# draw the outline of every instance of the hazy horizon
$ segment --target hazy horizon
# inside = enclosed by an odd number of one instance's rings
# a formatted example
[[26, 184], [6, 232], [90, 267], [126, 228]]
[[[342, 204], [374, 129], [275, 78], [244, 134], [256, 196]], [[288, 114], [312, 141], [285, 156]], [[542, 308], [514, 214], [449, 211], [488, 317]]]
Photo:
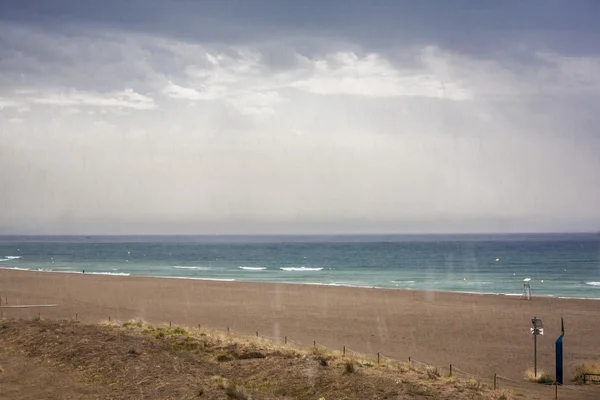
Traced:
[[600, 63], [600, 3], [592, 1], [429, 2], [378, 0], [366, 4], [357, 0], [220, 1], [112, 0], [96, 3], [68, 0], [15, 2], [0, 0], [0, 234], [110, 235], [129, 234], [436, 234], [592, 232], [600, 231]]

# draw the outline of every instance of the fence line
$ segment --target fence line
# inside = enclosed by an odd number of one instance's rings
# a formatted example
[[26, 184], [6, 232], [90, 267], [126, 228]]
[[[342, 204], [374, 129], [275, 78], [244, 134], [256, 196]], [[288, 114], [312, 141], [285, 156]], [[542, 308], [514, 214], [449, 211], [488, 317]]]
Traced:
[[519, 384], [524, 383], [529, 383], [525, 381], [521, 382], [514, 380], [510, 378], [506, 377], [496, 374], [496, 378], [511, 382]]
[[[554, 386], [555, 394], [555, 398], [558, 399], [558, 388], [564, 388], [572, 391], [589, 393], [593, 392], [583, 387], [579, 387], [572, 385], [561, 385], [557, 384], [551, 385], [541, 385], [537, 383], [525, 381], [518, 381], [495, 373], [493, 377], [493, 388], [498, 390], [497, 380], [501, 380], [515, 384], [520, 390], [524, 386], [535, 387], [539, 389], [543, 386], [551, 387]], [[478, 380], [492, 380], [492, 378], [486, 378], [479, 374], [474, 374], [463, 370], [453, 364], [445, 366], [437, 366], [409, 357], [408, 364], [427, 367], [449, 369], [451, 377], [453, 372], [458, 372], [473, 377]], [[281, 343], [282, 339], [280, 338], [261, 334], [259, 331], [255, 331], [255, 334], [249, 336], [265, 339], [274, 342]], [[349, 348], [343, 345], [343, 356], [347, 353], [352, 354], [355, 356], [367, 359], [369, 356]], [[376, 356], [378, 365], [381, 360], [399, 363], [403, 362], [378, 352]], [[294, 345], [300, 347], [305, 347], [304, 345], [284, 335], [284, 343]], [[313, 347], [331, 350], [330, 348], [316, 341], [313, 341]], [[235, 332], [237, 335], [248, 336], [235, 331], [228, 326], [225, 332], [229, 334]], [[212, 330], [223, 330], [217, 329], [205, 327]], [[77, 320], [77, 313], [74, 320]], [[4, 305], [8, 302], [5, 300]], [[109, 316], [109, 321], [112, 319]], [[169, 324], [171, 327], [171, 320]]]
[[436, 367], [432, 365], [415, 359], [413, 358], [409, 358], [409, 362], [412, 363], [414, 363], [425, 366], [426, 367], [434, 367], [434, 368]]
[[385, 360], [387, 360], [393, 362], [399, 362], [399, 361], [393, 358], [389, 357], [386, 356], [381, 353], [378, 353], [380, 357], [384, 359]]
[[314, 348], [319, 348], [319, 347], [324, 349], [328, 349], [328, 347], [317, 342], [318, 341], [313, 341]]
[[346, 346], [344, 346], [343, 349], [343, 354], [349, 353], [359, 357], [365, 358], [365, 355], [349, 348]]
[[480, 376], [463, 370], [459, 368], [454, 364], [452, 364], [452, 369], [453, 371], [457, 371], [464, 374], [471, 376], [475, 378], [477, 378]]
[[286, 344], [292, 344], [298, 346], [303, 346], [302, 344], [296, 341], [295, 341], [288, 337], [286, 337]]

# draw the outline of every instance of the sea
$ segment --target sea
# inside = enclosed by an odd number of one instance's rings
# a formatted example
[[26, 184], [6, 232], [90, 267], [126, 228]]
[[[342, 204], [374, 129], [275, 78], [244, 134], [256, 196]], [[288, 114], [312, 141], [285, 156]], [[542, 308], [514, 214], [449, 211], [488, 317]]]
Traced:
[[518, 296], [523, 295], [525, 283], [529, 285], [533, 296], [546, 296], [600, 299], [600, 234], [504, 234], [500, 235], [428, 235], [250, 236], [0, 236], [0, 268], [58, 273], [81, 273], [114, 276], [130, 276], [250, 282], [269, 282], [414, 290], [427, 290], [478, 293]]

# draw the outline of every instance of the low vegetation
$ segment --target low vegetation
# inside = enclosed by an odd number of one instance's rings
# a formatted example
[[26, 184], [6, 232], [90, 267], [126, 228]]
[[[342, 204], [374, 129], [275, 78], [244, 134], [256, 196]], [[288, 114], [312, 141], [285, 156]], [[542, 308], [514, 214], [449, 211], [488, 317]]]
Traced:
[[495, 391], [477, 381], [445, 376], [436, 368], [419, 369], [407, 363], [390, 362], [377, 364], [369, 360], [346, 356], [321, 348], [303, 349], [285, 345], [276, 345], [258, 338], [241, 337], [203, 329], [194, 329], [172, 326], [151, 326], [140, 320], [87, 325], [72, 321], [22, 320], [8, 320], [3, 322], [6, 328], [0, 330], [0, 355], [5, 371], [1, 373], [4, 394], [10, 398], [80, 398], [83, 392], [85, 398], [129, 399], [134, 398], [157, 399], [313, 399], [410, 399], [414, 398], [504, 400], [512, 398], [508, 391]]
[[555, 383], [555, 380], [553, 376], [540, 369], [537, 370], [537, 376], [535, 373], [533, 368], [530, 368], [525, 371], [524, 377], [526, 381], [543, 384], [551, 385]]
[[592, 363], [581, 363], [575, 367], [573, 375], [573, 382], [582, 384], [584, 381], [584, 374], [600, 374], [600, 364]]

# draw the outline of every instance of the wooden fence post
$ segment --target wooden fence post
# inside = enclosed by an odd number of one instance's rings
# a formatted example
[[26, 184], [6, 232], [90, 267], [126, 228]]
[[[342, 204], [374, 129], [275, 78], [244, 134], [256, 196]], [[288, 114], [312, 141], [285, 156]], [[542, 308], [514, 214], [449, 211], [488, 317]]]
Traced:
[[452, 377], [452, 364], [450, 364], [449, 371], [449, 376]]
[[256, 331], [256, 337], [259, 337], [259, 333], [260, 332]]
[[316, 341], [314, 341], [314, 347], [316, 350]]
[[378, 351], [377, 356], [377, 363], [379, 366], [380, 362], [380, 354]]
[[287, 336], [284, 336], [284, 344], [287, 344]]
[[494, 373], [494, 390], [498, 389], [497, 388], [497, 373]]
[[346, 347], [344, 344], [343, 349], [343, 356], [345, 356], [346, 352]]
[[555, 383], [555, 400], [559, 399], [558, 398], [558, 383]]
[[411, 362], [411, 358], [409, 355], [408, 359], [409, 365]]

